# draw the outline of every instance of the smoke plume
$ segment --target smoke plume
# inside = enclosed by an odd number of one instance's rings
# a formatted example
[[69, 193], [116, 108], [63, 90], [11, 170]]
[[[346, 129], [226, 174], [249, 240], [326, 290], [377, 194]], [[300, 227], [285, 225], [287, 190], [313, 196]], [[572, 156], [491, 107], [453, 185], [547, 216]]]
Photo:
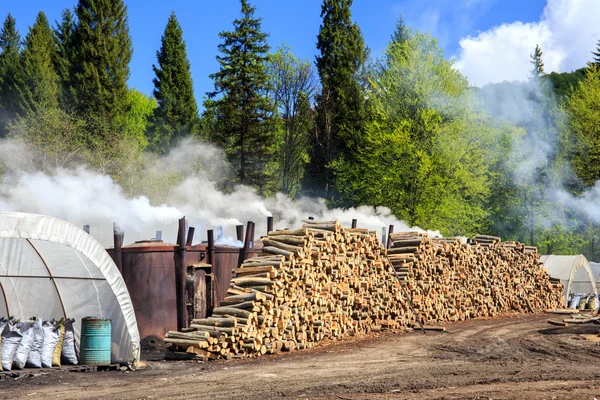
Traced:
[[111, 246], [113, 221], [125, 234], [125, 243], [153, 238], [156, 231], [163, 231], [163, 240], [172, 242], [176, 240], [177, 220], [183, 216], [196, 228], [195, 242], [205, 239], [207, 229], [221, 228], [217, 237], [217, 244], [240, 246], [235, 238], [235, 226], [251, 221], [256, 223], [256, 236], [266, 235], [266, 218], [273, 215], [276, 228], [297, 228], [301, 223], [301, 219], [311, 216], [318, 220], [338, 220], [345, 226], [350, 226], [352, 219], [357, 219], [360, 227], [376, 230], [381, 237], [382, 228], [392, 224], [396, 231], [415, 230], [393, 216], [388, 208], [363, 206], [353, 209], [328, 209], [324, 200], [309, 198], [294, 200], [280, 193], [264, 199], [251, 187], [240, 185], [224, 191], [225, 183], [231, 175], [221, 150], [211, 145], [187, 139], [162, 158], [151, 162], [134, 178], [141, 194], [131, 196], [109, 176], [100, 173], [87, 166], [80, 166], [72, 169], [60, 168], [37, 171], [31, 169], [29, 149], [11, 140], [0, 144], [0, 150], [5, 170], [0, 179], [0, 210], [27, 212], [49, 215], [66, 220], [78, 226], [90, 225], [92, 235], [105, 246]]

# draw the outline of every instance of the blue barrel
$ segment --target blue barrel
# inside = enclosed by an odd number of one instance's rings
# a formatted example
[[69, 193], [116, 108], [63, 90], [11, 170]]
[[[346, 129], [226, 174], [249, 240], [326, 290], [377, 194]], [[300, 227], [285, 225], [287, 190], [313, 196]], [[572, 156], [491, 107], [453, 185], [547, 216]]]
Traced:
[[86, 317], [82, 319], [81, 329], [80, 352], [80, 365], [107, 366], [111, 364], [111, 320], [94, 317]]

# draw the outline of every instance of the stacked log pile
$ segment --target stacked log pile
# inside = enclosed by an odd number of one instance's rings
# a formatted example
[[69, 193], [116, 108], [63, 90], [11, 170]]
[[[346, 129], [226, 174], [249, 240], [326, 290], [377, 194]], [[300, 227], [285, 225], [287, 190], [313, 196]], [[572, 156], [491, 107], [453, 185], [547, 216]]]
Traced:
[[563, 303], [561, 283], [551, 282], [541, 265], [536, 249], [488, 236], [477, 236], [472, 244], [461, 243], [458, 239], [432, 239], [421, 233], [400, 233], [391, 235], [392, 248], [386, 252], [374, 233], [364, 229], [343, 229], [338, 222], [305, 221], [302, 229], [272, 231], [263, 241], [263, 256], [245, 260], [231, 281], [227, 297], [214, 309], [211, 317], [193, 320], [186, 332], [169, 332], [164, 340], [173, 352], [171, 356], [191, 354], [206, 359], [227, 358], [242, 358], [312, 347], [320, 341], [388, 329], [410, 329], [417, 322], [431, 326], [441, 322], [496, 315], [508, 312], [534, 312], [558, 307]]
[[305, 221], [302, 229], [273, 231], [263, 240], [263, 256], [248, 259], [236, 270], [226, 297], [207, 319], [193, 320], [188, 333], [169, 332], [165, 340], [175, 351], [183, 351], [210, 358], [246, 357], [291, 350], [308, 348], [325, 339], [340, 339], [360, 333], [412, 326], [414, 317], [402, 294], [402, 288], [394, 277], [394, 271], [385, 256], [385, 250], [374, 233], [364, 229], [343, 229], [338, 221], [330, 222]]
[[546, 309], [560, 307], [564, 302], [561, 283], [551, 279], [543, 267], [536, 248], [513, 242], [503, 242], [497, 237], [480, 235], [475, 237], [471, 244], [462, 243], [457, 239], [431, 239], [421, 233], [393, 233], [390, 238], [392, 245], [388, 252], [388, 256], [401, 282], [407, 288], [421, 324], [433, 324], [444, 321], [459, 321], [476, 317], [490, 317], [509, 312], [539, 312]]

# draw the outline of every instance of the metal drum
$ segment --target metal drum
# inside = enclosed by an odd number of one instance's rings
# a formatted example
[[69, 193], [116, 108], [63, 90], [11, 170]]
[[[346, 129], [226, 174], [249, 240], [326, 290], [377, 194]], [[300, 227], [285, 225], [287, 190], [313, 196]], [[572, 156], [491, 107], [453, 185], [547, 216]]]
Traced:
[[86, 317], [82, 319], [81, 330], [80, 353], [80, 365], [107, 366], [111, 364], [111, 320], [94, 317]]

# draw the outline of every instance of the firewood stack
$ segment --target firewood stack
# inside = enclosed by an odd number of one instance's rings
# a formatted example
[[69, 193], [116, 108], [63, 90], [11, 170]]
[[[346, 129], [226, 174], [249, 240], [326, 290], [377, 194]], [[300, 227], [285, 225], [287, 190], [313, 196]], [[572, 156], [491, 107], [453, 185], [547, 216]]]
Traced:
[[272, 231], [263, 240], [263, 256], [248, 259], [236, 270], [226, 297], [207, 319], [193, 320], [188, 333], [171, 332], [165, 340], [173, 350], [202, 355], [206, 358], [248, 357], [288, 350], [310, 348], [320, 341], [387, 329], [398, 329], [413, 325], [414, 317], [402, 294], [402, 288], [394, 277], [394, 271], [385, 256], [385, 250], [374, 233], [364, 229], [343, 229], [338, 222], [318, 222], [307, 220], [301, 229]]
[[390, 238], [393, 247], [388, 251], [388, 256], [401, 282], [408, 290], [420, 322], [424, 324], [433, 324], [444, 321], [459, 321], [476, 317], [490, 317], [509, 312], [536, 312], [559, 307], [564, 303], [561, 283], [550, 280], [547, 271], [543, 268], [536, 248], [513, 242], [502, 242], [498, 237], [479, 235], [472, 240], [472, 244], [461, 244], [459, 240], [451, 238], [443, 239], [429, 239], [426, 234], [413, 232], [392, 234]]
[[536, 249], [511, 242], [501, 243], [498, 237], [476, 236], [473, 244], [462, 244], [456, 239], [432, 239], [418, 232], [392, 234], [390, 239], [393, 245], [387, 253], [373, 232], [361, 228], [345, 229], [337, 222], [318, 222], [306, 220], [301, 229], [272, 231], [263, 240], [263, 256], [245, 260], [230, 283], [227, 297], [214, 309], [211, 317], [193, 320], [186, 332], [169, 332], [164, 340], [171, 348], [171, 357], [199, 356], [205, 359], [250, 357], [312, 347], [320, 341], [388, 329], [411, 329], [417, 321], [427, 325], [476, 317], [491, 316], [511, 311], [530, 312], [559, 307], [562, 303], [562, 286], [552, 282], [540, 263]]

